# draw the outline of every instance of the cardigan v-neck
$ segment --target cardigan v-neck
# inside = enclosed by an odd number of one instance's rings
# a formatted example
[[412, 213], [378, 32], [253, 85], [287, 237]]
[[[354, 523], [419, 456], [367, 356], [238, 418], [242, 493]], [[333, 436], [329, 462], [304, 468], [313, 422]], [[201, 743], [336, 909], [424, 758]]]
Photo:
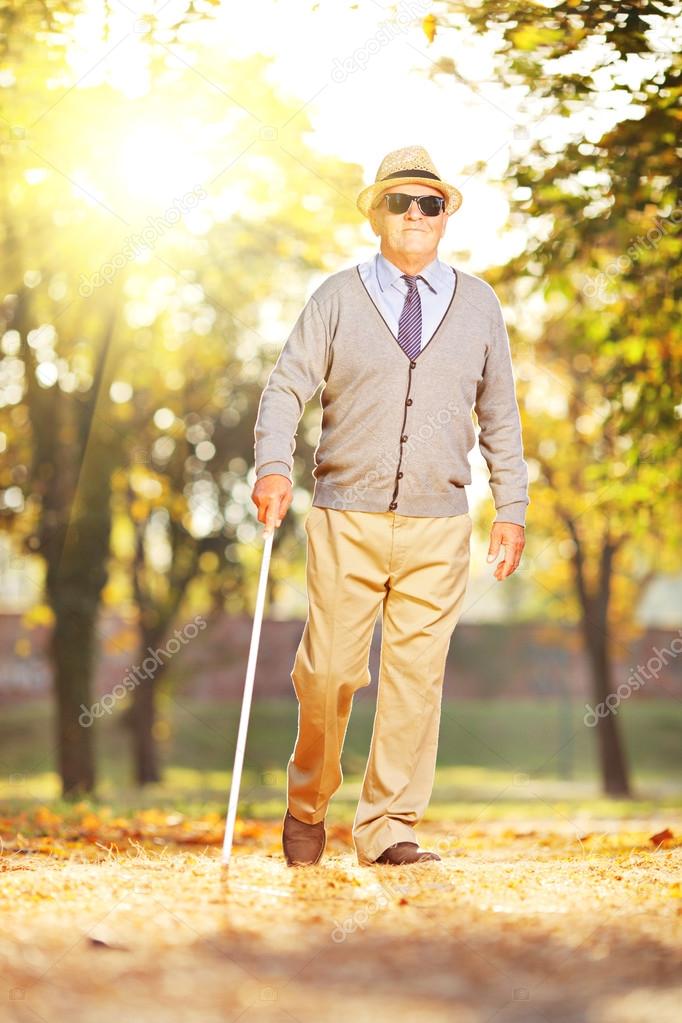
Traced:
[[[451, 297], [447, 307], [441, 319], [436, 328], [426, 343], [422, 345], [420, 352], [413, 357], [417, 361], [426, 350], [431, 347], [437, 334], [439, 333], [451, 311], [456, 297], [458, 286], [458, 275], [454, 267], [449, 264], [455, 276], [455, 283]], [[361, 287], [364, 294], [380, 318], [394, 342], [406, 358], [411, 359], [398, 342], [396, 335], [390, 327], [382, 313], [374, 301], [365, 284], [360, 273], [359, 265], [355, 265], [355, 275]]]

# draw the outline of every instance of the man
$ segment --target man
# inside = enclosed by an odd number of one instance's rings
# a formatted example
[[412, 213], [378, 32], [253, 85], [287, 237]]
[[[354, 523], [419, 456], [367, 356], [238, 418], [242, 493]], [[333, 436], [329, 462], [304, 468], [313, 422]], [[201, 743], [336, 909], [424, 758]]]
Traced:
[[308, 300], [279, 356], [261, 397], [255, 429], [255, 484], [252, 497], [267, 533], [280, 525], [292, 501], [292, 470], [297, 426], [305, 405], [323, 380], [321, 437], [316, 449], [312, 506], [306, 519], [308, 615], [291, 674], [299, 705], [298, 735], [288, 766], [287, 809], [283, 824], [283, 851], [289, 866], [319, 863], [326, 843], [325, 818], [330, 800], [342, 782], [340, 759], [355, 690], [370, 684], [369, 651], [377, 613], [382, 609], [382, 647], [374, 730], [352, 834], [359, 864], [412, 864], [441, 858], [419, 847], [414, 830], [429, 802], [434, 782], [445, 660], [463, 602], [468, 573], [471, 526], [464, 484], [471, 482], [468, 454], [475, 442], [472, 408], [478, 413], [480, 448], [488, 465], [497, 514], [491, 530], [488, 562], [505, 549], [494, 576], [503, 581], [517, 569], [523, 548], [528, 484], [507, 334], [498, 299], [488, 283], [438, 260], [437, 249], [450, 216], [463, 201], [459, 191], [439, 177], [425, 148], [413, 145], [387, 154], [373, 183], [359, 194], [357, 204], [381, 240], [380, 250], [371, 260], [328, 276]]

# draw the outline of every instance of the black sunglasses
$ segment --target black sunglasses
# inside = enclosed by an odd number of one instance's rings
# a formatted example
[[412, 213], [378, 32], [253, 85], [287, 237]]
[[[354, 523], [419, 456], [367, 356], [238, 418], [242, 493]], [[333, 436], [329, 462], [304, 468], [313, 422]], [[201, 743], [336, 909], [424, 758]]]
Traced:
[[414, 196], [404, 193], [387, 193], [381, 198], [386, 200], [387, 206], [390, 213], [397, 214], [404, 214], [410, 207], [413, 200], [417, 202], [418, 207], [423, 215], [431, 217], [436, 216], [445, 209], [445, 197], [432, 195]]

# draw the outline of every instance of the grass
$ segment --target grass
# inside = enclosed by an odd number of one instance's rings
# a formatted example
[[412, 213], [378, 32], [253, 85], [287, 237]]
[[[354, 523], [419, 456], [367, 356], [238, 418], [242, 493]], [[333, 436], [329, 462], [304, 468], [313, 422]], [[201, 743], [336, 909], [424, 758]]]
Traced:
[[[682, 711], [678, 702], [642, 701], [625, 706], [619, 714], [633, 776], [635, 801], [602, 800], [595, 769], [596, 735], [582, 723], [583, 705], [548, 701], [447, 701], [443, 703], [437, 776], [428, 816], [435, 820], [547, 815], [548, 807], [614, 816], [647, 815], [662, 808], [679, 806], [682, 787]], [[129, 741], [120, 712], [99, 720], [94, 727], [98, 754], [98, 791], [91, 803], [105, 802], [123, 813], [160, 804], [193, 814], [220, 810], [225, 804], [229, 787], [240, 708], [237, 702], [206, 704], [167, 696], [162, 699], [159, 729], [165, 781], [140, 791], [131, 784]], [[0, 725], [0, 747], [5, 776], [0, 783], [0, 799], [7, 808], [58, 800], [59, 790], [52, 738], [52, 711], [48, 701], [5, 707]], [[253, 703], [241, 790], [240, 813], [262, 819], [281, 815], [285, 804], [287, 762], [292, 752], [297, 726], [296, 701], [281, 699]], [[335, 819], [351, 821], [359, 795], [372, 731], [374, 702], [367, 693], [355, 701], [343, 754], [344, 783], [333, 800]]]

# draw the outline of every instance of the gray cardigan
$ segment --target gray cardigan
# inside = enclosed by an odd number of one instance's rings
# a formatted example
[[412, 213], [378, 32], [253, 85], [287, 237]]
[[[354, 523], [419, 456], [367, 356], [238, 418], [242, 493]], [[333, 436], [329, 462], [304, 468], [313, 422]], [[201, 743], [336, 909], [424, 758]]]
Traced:
[[468, 453], [474, 445], [473, 407], [480, 427], [479, 446], [489, 468], [497, 520], [524, 524], [528, 497], [528, 474], [524, 457], [508, 337], [499, 301], [493, 289], [482, 279], [457, 269], [455, 290], [443, 318], [426, 346], [412, 361], [400, 347], [354, 266], [328, 276], [307, 301], [278, 357], [262, 393], [254, 433], [256, 478], [278, 472], [291, 480], [296, 431], [305, 406], [321, 383], [322, 429], [315, 455], [313, 506], [374, 512], [391, 510], [409, 516], [454, 516], [469, 511], [464, 485], [471, 482]]

